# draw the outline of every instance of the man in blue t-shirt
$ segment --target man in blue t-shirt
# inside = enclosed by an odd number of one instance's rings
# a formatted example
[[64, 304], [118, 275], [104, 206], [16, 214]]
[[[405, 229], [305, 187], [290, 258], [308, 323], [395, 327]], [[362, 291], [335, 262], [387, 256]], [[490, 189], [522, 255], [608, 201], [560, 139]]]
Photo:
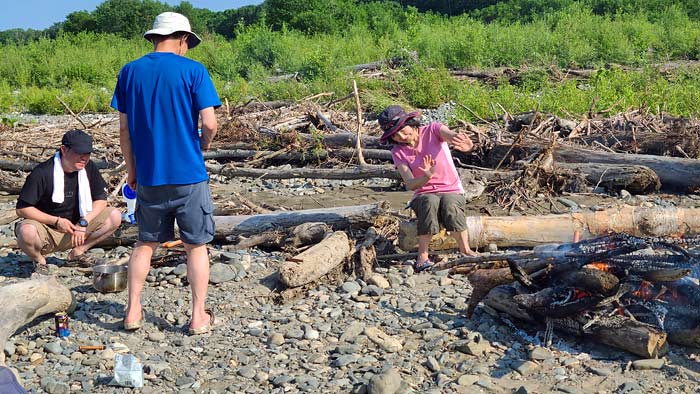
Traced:
[[[141, 295], [150, 266], [150, 259], [160, 243], [174, 239], [175, 220], [187, 254], [187, 274], [192, 290], [192, 314], [189, 330], [190, 334], [201, 334], [209, 331], [215, 323], [214, 313], [204, 308], [209, 276], [209, 259], [206, 245], [214, 236], [213, 207], [202, 151], [209, 149], [217, 128], [215, 110], [221, 103], [206, 69], [203, 65], [184, 56], [188, 50], [199, 44], [200, 38], [192, 32], [187, 18], [179, 13], [166, 12], [157, 16], [152, 29], [143, 36], [154, 44], [154, 51], [125, 65], [120, 71], [111, 106], [119, 111], [121, 149], [128, 171], [127, 182], [137, 193], [136, 219], [139, 227], [139, 238], [129, 262], [128, 301], [124, 325], [125, 330], [135, 330], [143, 326], [144, 316], [141, 304]], [[197, 126], [201, 117], [201, 137]]]

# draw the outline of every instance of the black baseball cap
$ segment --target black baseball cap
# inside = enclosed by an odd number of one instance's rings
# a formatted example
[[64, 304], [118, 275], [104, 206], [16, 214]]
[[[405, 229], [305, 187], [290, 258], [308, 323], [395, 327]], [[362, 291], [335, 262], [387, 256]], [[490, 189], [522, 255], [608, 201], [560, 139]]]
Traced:
[[93, 148], [93, 138], [89, 135], [83, 131], [78, 129], [72, 129], [65, 133], [62, 138], [62, 145], [80, 154], [92, 153]]

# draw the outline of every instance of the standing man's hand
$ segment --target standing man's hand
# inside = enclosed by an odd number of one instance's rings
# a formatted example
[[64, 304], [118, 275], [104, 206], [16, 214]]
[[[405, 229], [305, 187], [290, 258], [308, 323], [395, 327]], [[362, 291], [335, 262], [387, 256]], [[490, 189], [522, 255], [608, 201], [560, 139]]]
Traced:
[[200, 114], [202, 126], [201, 129], [202, 131], [200, 139], [200, 145], [202, 152], [210, 149], [213, 140], [218, 128], [218, 123], [215, 112], [214, 107], [208, 107], [200, 110]]
[[137, 186], [136, 176], [135, 172], [128, 171], [127, 176], [126, 183], [132, 190], [136, 191], [136, 184]]

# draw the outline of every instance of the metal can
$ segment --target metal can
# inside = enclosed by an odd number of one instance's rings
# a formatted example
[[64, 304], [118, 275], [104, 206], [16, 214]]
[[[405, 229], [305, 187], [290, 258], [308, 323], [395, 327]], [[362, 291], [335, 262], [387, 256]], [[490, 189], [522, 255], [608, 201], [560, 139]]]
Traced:
[[66, 312], [57, 312], [54, 317], [55, 323], [55, 332], [57, 337], [66, 337], [70, 335], [69, 324], [69, 320], [68, 316]]

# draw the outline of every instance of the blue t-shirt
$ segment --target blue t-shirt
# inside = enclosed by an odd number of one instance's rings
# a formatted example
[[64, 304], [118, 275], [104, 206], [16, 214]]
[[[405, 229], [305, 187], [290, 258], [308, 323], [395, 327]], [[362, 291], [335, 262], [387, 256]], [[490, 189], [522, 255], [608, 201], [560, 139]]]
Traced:
[[111, 105], [115, 109], [127, 115], [130, 138], [135, 159], [137, 183], [146, 186], [189, 184], [201, 182], [208, 179], [201, 150], [198, 129], [199, 111], [209, 107], [219, 107], [221, 103], [205, 67], [198, 62], [169, 52], [153, 52], [125, 65], [120, 72]]

